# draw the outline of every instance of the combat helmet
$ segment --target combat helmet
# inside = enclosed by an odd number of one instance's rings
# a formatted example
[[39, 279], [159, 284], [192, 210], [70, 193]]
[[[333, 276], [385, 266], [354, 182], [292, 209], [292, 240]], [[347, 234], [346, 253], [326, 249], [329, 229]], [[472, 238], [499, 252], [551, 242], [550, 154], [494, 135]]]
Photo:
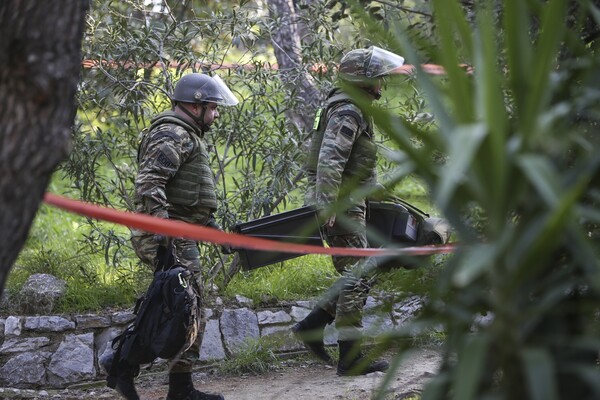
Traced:
[[192, 103], [213, 103], [224, 106], [233, 106], [238, 104], [238, 100], [219, 76], [211, 76], [200, 73], [192, 73], [182, 77], [176, 84], [171, 100], [175, 103], [179, 102]]
[[404, 58], [394, 53], [380, 48], [376, 46], [372, 46], [366, 49], [356, 49], [349, 52], [344, 55], [340, 62], [339, 73], [339, 77], [346, 81], [358, 83], [368, 83], [375, 79], [384, 77], [388, 75], [395, 69], [404, 64]]

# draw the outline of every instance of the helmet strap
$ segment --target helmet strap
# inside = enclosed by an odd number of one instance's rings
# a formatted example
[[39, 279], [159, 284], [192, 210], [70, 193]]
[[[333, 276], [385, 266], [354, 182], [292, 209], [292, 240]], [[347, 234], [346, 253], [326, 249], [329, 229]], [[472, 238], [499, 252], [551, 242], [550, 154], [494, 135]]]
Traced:
[[180, 107], [181, 110], [195, 122], [197, 126], [201, 129], [202, 133], [204, 133], [209, 130], [208, 129], [204, 122], [204, 119], [206, 111], [206, 107], [204, 106], [200, 103], [195, 103], [202, 107], [202, 109], [201, 113], [199, 117], [197, 117], [185, 107]]
[[381, 95], [381, 90], [377, 91], [375, 90], [374, 86], [368, 85], [362, 85], [359, 87], [369, 95], [375, 99], [373, 100], [378, 100], [381, 98], [382, 94]]

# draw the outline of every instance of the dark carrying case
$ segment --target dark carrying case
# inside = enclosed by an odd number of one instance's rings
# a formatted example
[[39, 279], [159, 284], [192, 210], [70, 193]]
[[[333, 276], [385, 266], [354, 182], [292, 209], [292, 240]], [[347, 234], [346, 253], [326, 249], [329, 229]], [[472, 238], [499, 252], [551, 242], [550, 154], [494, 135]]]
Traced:
[[[238, 233], [250, 236], [283, 242], [323, 246], [319, 221], [315, 209], [309, 206], [305, 206], [297, 209], [268, 216], [236, 225], [233, 230]], [[249, 270], [295, 258], [304, 254], [265, 251], [248, 249], [234, 248], [239, 253], [242, 270]]]
[[401, 204], [384, 202], [369, 202], [367, 210], [367, 237], [370, 247], [378, 248], [393, 245], [408, 244], [412, 246], [417, 240], [420, 218], [411, 213], [408, 208]]
[[[367, 236], [369, 243], [369, 247], [397, 247], [418, 245], [421, 233], [420, 228], [429, 215], [401, 199], [396, 202], [369, 202], [367, 212]], [[291, 243], [306, 244], [323, 246], [323, 238], [316, 210], [308, 205], [297, 209], [264, 217], [237, 225], [232, 229], [238, 233], [250, 236]], [[249, 270], [299, 257], [304, 254], [263, 251], [238, 248], [233, 248], [239, 253], [242, 270]], [[378, 264], [389, 266], [393, 264], [401, 267], [410, 268], [412, 263], [404, 257], [390, 258], [378, 260]]]

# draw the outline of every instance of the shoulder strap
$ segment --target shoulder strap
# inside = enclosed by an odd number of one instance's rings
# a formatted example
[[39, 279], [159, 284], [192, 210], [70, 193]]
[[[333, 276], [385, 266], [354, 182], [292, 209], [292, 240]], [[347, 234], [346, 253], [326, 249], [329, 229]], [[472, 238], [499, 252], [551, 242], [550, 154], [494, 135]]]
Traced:
[[[182, 127], [187, 131], [192, 131], [196, 132], [196, 129], [184, 121], [178, 116], [172, 112], [165, 112], [156, 117], [151, 123], [151, 125], [143, 130], [140, 134], [138, 147], [137, 154], [137, 159], [138, 163], [140, 162], [141, 150], [144, 146], [144, 141], [147, 140], [151, 132], [161, 125], [166, 124], [174, 124], [178, 125]], [[190, 135], [192, 140], [193, 146], [193, 151], [195, 151], [198, 145], [197, 140], [194, 135]], [[175, 133], [171, 131], [171, 135], [175, 135]]]

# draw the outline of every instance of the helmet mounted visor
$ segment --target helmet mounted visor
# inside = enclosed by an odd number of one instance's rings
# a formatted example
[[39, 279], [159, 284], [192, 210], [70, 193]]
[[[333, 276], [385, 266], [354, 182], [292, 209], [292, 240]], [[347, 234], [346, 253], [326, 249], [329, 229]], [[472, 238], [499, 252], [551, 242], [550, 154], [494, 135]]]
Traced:
[[225, 83], [219, 76], [216, 75], [211, 78], [215, 82], [216, 90], [216, 95], [210, 95], [203, 101], [209, 102], [213, 102], [219, 105], [224, 106], [233, 106], [238, 105], [239, 101], [235, 95], [231, 91]]
[[390, 75], [396, 69], [404, 64], [404, 58], [394, 53], [380, 48], [376, 46], [372, 46], [367, 49], [359, 49], [348, 52], [342, 59], [340, 63], [340, 78], [347, 81], [354, 82], [367, 82]]

